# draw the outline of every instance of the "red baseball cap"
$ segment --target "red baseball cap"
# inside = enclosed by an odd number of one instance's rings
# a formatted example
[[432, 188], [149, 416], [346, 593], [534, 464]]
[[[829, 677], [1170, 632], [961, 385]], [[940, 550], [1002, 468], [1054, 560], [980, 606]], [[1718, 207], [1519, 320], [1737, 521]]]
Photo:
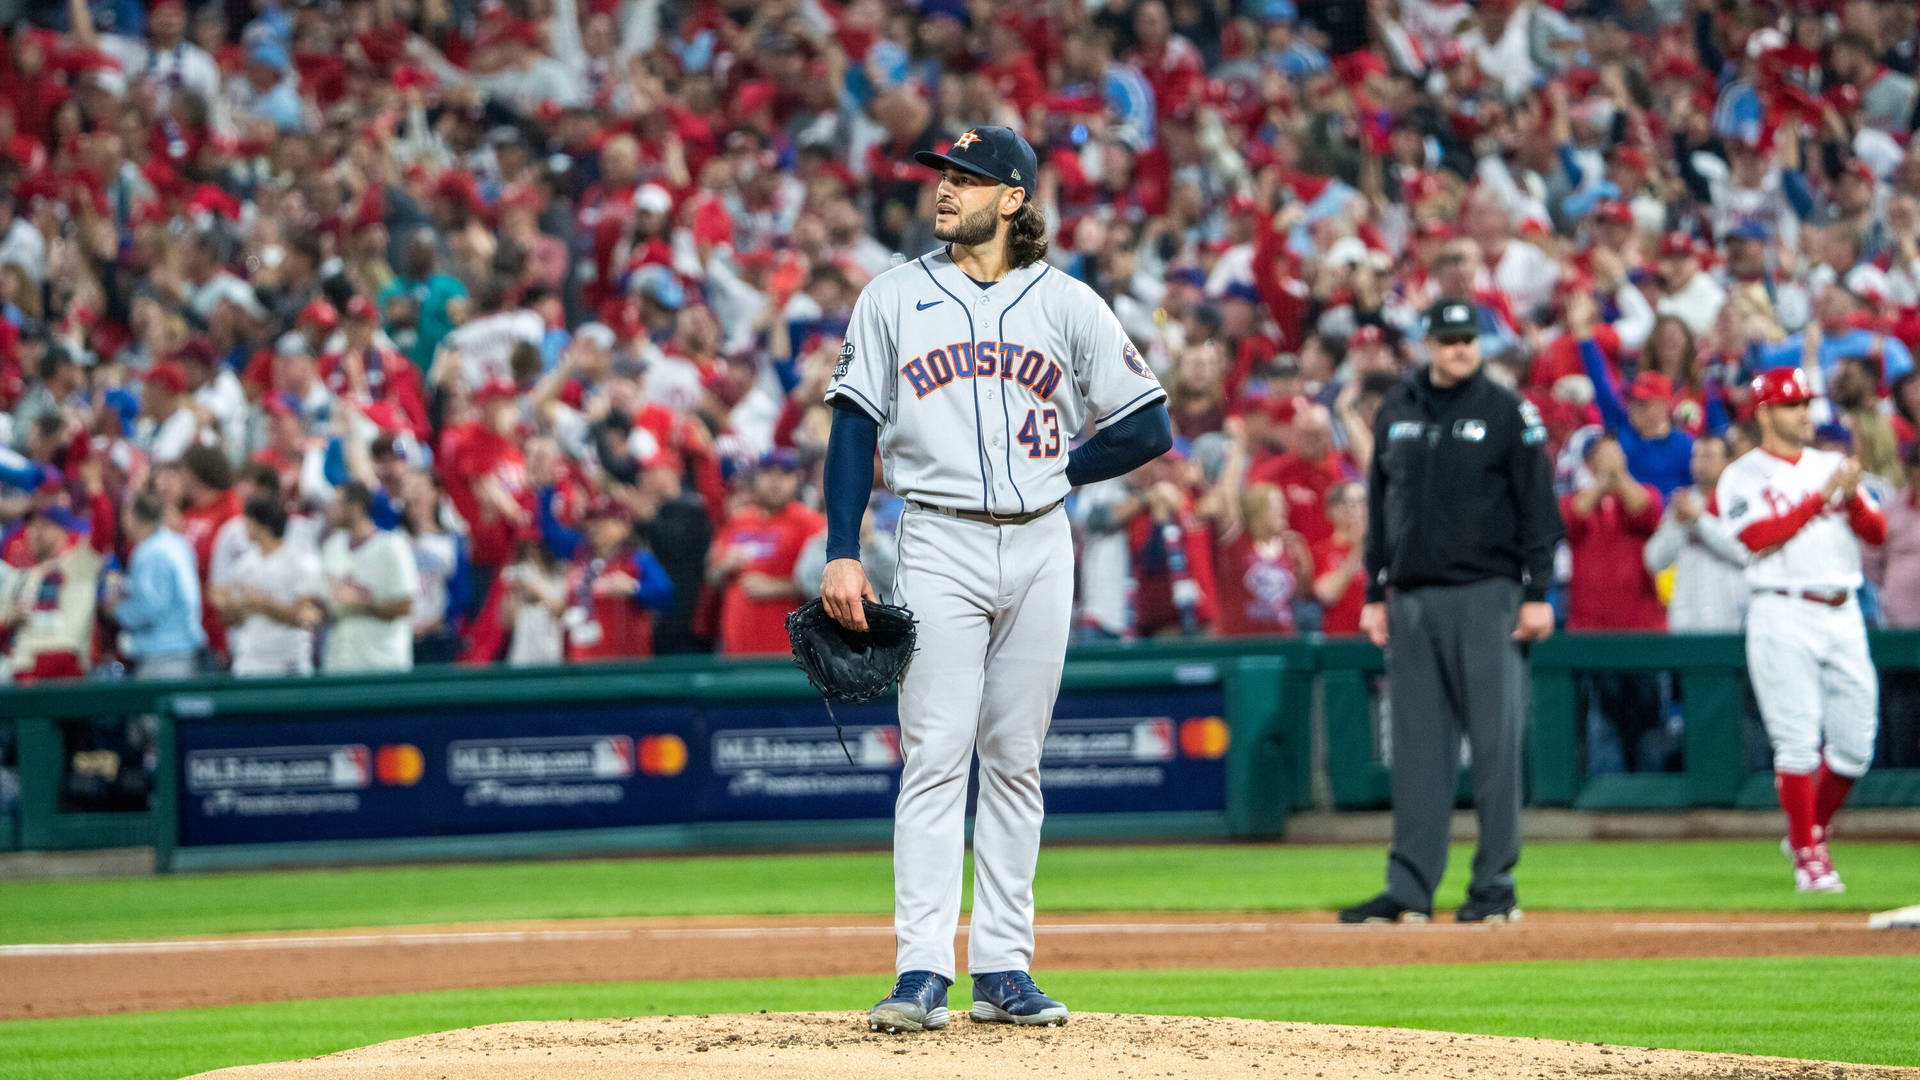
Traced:
[[1643, 371], [1636, 376], [1631, 384], [1627, 395], [1630, 401], [1651, 400], [1667, 401], [1671, 399], [1673, 391], [1672, 381], [1665, 375], [1657, 372]]
[[1615, 148], [1612, 155], [1612, 160], [1616, 164], [1645, 172], [1649, 166], [1647, 157], [1643, 150], [1636, 146], [1623, 144]]
[[1385, 339], [1384, 333], [1379, 326], [1370, 324], [1357, 327], [1350, 336], [1348, 342], [1349, 348], [1365, 345], [1373, 345], [1382, 343]]
[[298, 322], [311, 322], [323, 329], [331, 329], [338, 325], [338, 312], [331, 304], [323, 300], [314, 300], [300, 310], [297, 318]]
[[1754, 405], [1794, 404], [1812, 400], [1815, 396], [1803, 370], [1797, 366], [1767, 370], [1754, 378], [1750, 385]]
[[495, 380], [484, 384], [474, 391], [472, 396], [475, 406], [484, 407], [500, 401], [511, 401], [518, 397], [519, 390], [514, 383], [503, 380]]
[[1679, 257], [1694, 256], [1696, 252], [1694, 240], [1690, 234], [1679, 231], [1667, 232], [1662, 238], [1658, 250], [1660, 257]]
[[176, 362], [169, 360], [154, 364], [146, 374], [144, 381], [146, 385], [178, 395], [186, 392], [186, 380], [184, 372]]
[[1624, 224], [1633, 224], [1634, 218], [1632, 208], [1627, 202], [1617, 199], [1607, 199], [1596, 204], [1594, 212], [1597, 220], [1618, 222]]
[[582, 516], [584, 520], [606, 519], [631, 520], [631, 510], [626, 504], [606, 494], [597, 495], [587, 506]]

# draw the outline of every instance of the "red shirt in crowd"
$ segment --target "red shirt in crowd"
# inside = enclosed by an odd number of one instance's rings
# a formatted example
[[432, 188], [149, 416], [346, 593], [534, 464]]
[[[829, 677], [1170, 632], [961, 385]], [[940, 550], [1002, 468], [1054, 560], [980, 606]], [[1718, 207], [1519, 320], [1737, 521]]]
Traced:
[[455, 508], [469, 524], [474, 564], [499, 568], [512, 559], [516, 524], [481, 505], [479, 490], [482, 481], [490, 476], [505, 492], [520, 503], [531, 521], [534, 495], [526, 475], [524, 457], [517, 442], [473, 423], [450, 429], [442, 439], [442, 479]]
[[363, 356], [364, 388], [352, 386], [341, 353], [328, 354], [319, 361], [319, 372], [328, 387], [336, 396], [361, 398], [362, 408], [366, 402], [390, 402], [416, 437], [424, 439], [431, 434], [419, 369], [397, 352], [370, 346]]
[[[221, 527], [241, 513], [241, 502], [237, 492], [227, 490], [200, 506], [189, 506], [181, 512], [181, 534], [192, 546], [195, 552], [198, 573], [203, 590], [208, 581], [214, 542]], [[203, 603], [203, 624], [210, 649], [216, 653], [226, 651], [226, 626], [212, 605]]]
[[[1359, 634], [1360, 613], [1365, 601], [1365, 570], [1362, 566], [1350, 575], [1345, 590], [1333, 604], [1324, 607], [1321, 631], [1326, 634]], [[1345, 543], [1334, 535], [1329, 535], [1326, 539], [1313, 546], [1314, 574], [1316, 579], [1339, 567], [1352, 553], [1353, 545]]]
[[[1181, 616], [1173, 594], [1175, 580], [1166, 551], [1164, 536], [1157, 535], [1165, 523], [1156, 522], [1149, 513], [1137, 514], [1129, 524], [1129, 538], [1135, 574], [1135, 631], [1144, 638], [1164, 629], [1181, 627]], [[1194, 607], [1199, 626], [1211, 626], [1216, 616], [1216, 579], [1213, 568], [1211, 530], [1193, 512], [1190, 496], [1179, 518], [1181, 551], [1187, 563], [1183, 576], [1199, 588]]]
[[749, 555], [734, 578], [726, 584], [721, 602], [719, 651], [726, 654], [783, 653], [791, 648], [785, 628], [785, 617], [799, 604], [796, 596], [757, 599], [746, 596], [738, 575], [753, 572], [790, 580], [798, 557], [805, 543], [825, 528], [825, 517], [796, 501], [771, 514], [754, 505], [731, 517], [715, 539], [712, 548], [716, 558], [725, 558], [731, 549], [744, 546]]
[[1663, 504], [1656, 488], [1642, 484], [1649, 502], [1638, 514], [1628, 512], [1617, 494], [1604, 494], [1590, 515], [1577, 514], [1574, 494], [1561, 499], [1572, 558], [1568, 622], [1569, 630], [1666, 630], [1666, 612], [1643, 561], [1644, 546], [1659, 524]]
[[1320, 543], [1332, 534], [1332, 525], [1325, 513], [1325, 495], [1333, 485], [1356, 477], [1345, 459], [1337, 453], [1330, 453], [1319, 461], [1309, 461], [1289, 451], [1259, 462], [1248, 471], [1246, 484], [1273, 484], [1286, 498], [1288, 522], [1310, 545]]
[[1218, 601], [1216, 628], [1222, 636], [1294, 633], [1296, 629], [1292, 601], [1310, 585], [1311, 566], [1301, 566], [1302, 550], [1291, 549], [1281, 536], [1260, 542], [1244, 531], [1232, 541], [1219, 548], [1215, 566]]
[[582, 544], [568, 569], [568, 607], [584, 609], [591, 619], [567, 630], [566, 656], [569, 661], [643, 657], [652, 656], [652, 612], [635, 597], [594, 591], [596, 586], [621, 573], [639, 583], [642, 575], [632, 552], [623, 550], [613, 558], [595, 555], [589, 545]]

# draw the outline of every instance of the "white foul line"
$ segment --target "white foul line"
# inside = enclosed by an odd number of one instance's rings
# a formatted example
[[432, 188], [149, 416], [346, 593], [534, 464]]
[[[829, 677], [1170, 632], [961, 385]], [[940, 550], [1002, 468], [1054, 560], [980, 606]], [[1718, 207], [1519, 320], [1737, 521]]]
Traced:
[[[147, 955], [310, 948], [361, 948], [637, 940], [680, 940], [785, 937], [876, 937], [893, 935], [892, 926], [832, 926], [630, 928], [467, 931], [375, 932], [199, 939], [0, 945], [0, 958], [99, 955]], [[1318, 923], [1217, 922], [1213, 923], [1061, 923], [1036, 925], [1036, 934], [1052, 936], [1127, 934], [1239, 934], [1306, 931], [1353, 933], [1511, 932], [1529, 927], [1445, 924], [1378, 926]], [[1801, 921], [1793, 922], [1619, 922], [1594, 925], [1615, 933], [1784, 932], [1796, 933], [1861, 928], [1850, 923]], [[1554, 930], [1558, 924], [1531, 924]]]

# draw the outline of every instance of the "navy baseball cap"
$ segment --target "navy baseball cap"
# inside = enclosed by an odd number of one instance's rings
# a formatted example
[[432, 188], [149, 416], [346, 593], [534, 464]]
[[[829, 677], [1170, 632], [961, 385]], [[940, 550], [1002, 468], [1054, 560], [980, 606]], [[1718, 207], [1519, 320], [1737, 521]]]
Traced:
[[934, 169], [942, 169], [950, 165], [965, 171], [983, 176], [1009, 186], [1023, 188], [1031, 201], [1038, 169], [1035, 152], [1026, 140], [1008, 127], [984, 126], [968, 130], [957, 138], [946, 154], [920, 150], [913, 156], [916, 162]]
[[1430, 339], [1443, 341], [1475, 339], [1479, 336], [1478, 320], [1472, 304], [1466, 301], [1451, 299], [1443, 299], [1430, 306], [1425, 317], [1425, 336]]

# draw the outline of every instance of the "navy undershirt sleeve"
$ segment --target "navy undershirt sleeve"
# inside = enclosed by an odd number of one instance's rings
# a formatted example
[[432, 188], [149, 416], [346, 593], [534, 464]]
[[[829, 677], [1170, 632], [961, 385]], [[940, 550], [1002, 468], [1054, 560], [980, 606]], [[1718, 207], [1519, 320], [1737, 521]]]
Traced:
[[860, 526], [872, 492], [874, 474], [873, 465], [880, 427], [871, 417], [851, 406], [842, 406], [836, 401], [824, 466], [824, 498], [828, 529], [826, 556], [828, 560], [860, 557]]
[[1126, 474], [1167, 451], [1172, 445], [1171, 420], [1163, 401], [1157, 401], [1098, 431], [1084, 444], [1070, 452], [1066, 472], [1068, 482], [1075, 487]]

